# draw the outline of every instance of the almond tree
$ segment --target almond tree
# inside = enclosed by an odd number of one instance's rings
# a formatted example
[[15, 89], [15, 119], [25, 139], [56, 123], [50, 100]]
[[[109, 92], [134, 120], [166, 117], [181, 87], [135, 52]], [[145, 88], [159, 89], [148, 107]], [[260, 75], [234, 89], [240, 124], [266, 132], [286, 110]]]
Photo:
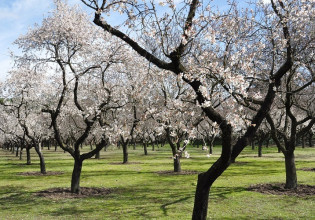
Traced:
[[[295, 161], [295, 157], [294, 153], [297, 141], [305, 134], [314, 127], [315, 121], [315, 95], [315, 77], [313, 69], [308, 69], [304, 65], [300, 66], [295, 66], [290, 72], [283, 82], [283, 86], [279, 88], [277, 95], [277, 102], [275, 102], [271, 112], [267, 116], [267, 120], [270, 126], [272, 137], [278, 147], [284, 155], [285, 159], [286, 181], [285, 188], [292, 189], [298, 187]], [[284, 142], [280, 141], [281, 138]]]
[[[306, 24], [311, 23], [312, 11], [311, 1], [291, 1], [271, 0], [271, 4], [260, 3], [251, 7], [256, 9], [238, 10], [238, 7], [232, 4], [231, 9], [226, 12], [213, 12], [210, 3], [204, 3], [197, 0], [185, 1], [176, 4], [172, 1], [160, 1], [159, 6], [153, 1], [139, 3], [130, 0], [122, 1], [105, 1], [80, 0], [83, 4], [95, 10], [94, 23], [105, 31], [119, 38], [128, 44], [139, 54], [158, 67], [182, 78], [194, 91], [199, 105], [209, 119], [219, 124], [222, 136], [222, 152], [220, 157], [206, 172], [199, 174], [196, 192], [193, 219], [206, 219], [210, 188], [213, 183], [229, 166], [232, 160], [236, 158], [252, 138], [269, 110], [275, 96], [275, 88], [281, 85], [281, 79], [292, 67], [295, 52], [293, 48], [296, 44], [303, 48], [307, 37], [311, 30], [306, 28]], [[247, 103], [250, 109], [255, 112], [249, 121], [251, 125], [233, 146], [232, 139], [233, 128], [240, 123], [238, 105], [241, 101]], [[230, 114], [222, 115], [213, 105], [211, 91], [219, 87], [225, 91], [216, 95], [223, 102], [230, 102]], [[119, 28], [108, 23], [101, 15], [111, 15], [112, 10], [125, 14], [128, 19], [124, 22], [125, 28]], [[258, 85], [268, 88], [260, 94], [253, 96], [250, 91]], [[140, 38], [136, 39], [137, 33]]]
[[[77, 7], [70, 7], [63, 2], [57, 1], [56, 8], [51, 15], [44, 19], [41, 26], [36, 26], [25, 35], [15, 41], [23, 49], [23, 56], [16, 58], [18, 63], [28, 63], [35, 68], [43, 68], [51, 78], [45, 82], [46, 93], [41, 94], [44, 98], [42, 105], [42, 112], [49, 114], [51, 122], [50, 126], [54, 132], [54, 136], [60, 148], [69, 153], [74, 158], [74, 165], [71, 182], [71, 193], [80, 193], [80, 178], [83, 161], [97, 154], [111, 139], [110, 130], [111, 111], [125, 105], [123, 87], [116, 84], [115, 74], [121, 67], [121, 62], [128, 54], [124, 47], [107, 34], [100, 33], [98, 29], [89, 22], [87, 16]], [[80, 153], [80, 146], [92, 136], [96, 138], [96, 148], [86, 153]]]
[[16, 122], [17, 129], [23, 130], [22, 132], [16, 131], [11, 131], [22, 143], [27, 150], [28, 163], [30, 163], [29, 150], [31, 146], [34, 146], [35, 150], [39, 157], [40, 161], [40, 169], [42, 174], [46, 174], [46, 168], [44, 156], [41, 150], [41, 142], [49, 133], [48, 129], [47, 129], [49, 121], [41, 112], [40, 104], [43, 97], [41, 97], [41, 85], [45, 79], [42, 75], [26, 68], [20, 67], [18, 70], [12, 70], [9, 74], [9, 78], [6, 82], [6, 86], [3, 89], [7, 91], [8, 95], [4, 100], [4, 105], [6, 109], [15, 119], [14, 121], [11, 117], [10, 123]]
[[146, 105], [148, 96], [152, 87], [152, 83], [149, 83], [148, 79], [148, 75], [144, 73], [146, 73], [148, 68], [146, 68], [145, 63], [146, 63], [142, 58], [137, 56], [133, 56], [130, 54], [129, 58], [124, 60], [125, 64], [124, 69], [119, 72], [121, 75], [122, 80], [118, 84], [123, 81], [125, 91], [124, 95], [126, 102], [124, 106], [116, 111], [114, 115], [115, 121], [115, 132], [112, 132], [117, 134], [117, 141], [122, 145], [123, 153], [123, 163], [128, 163], [128, 147], [130, 143], [137, 135], [136, 129], [137, 130], [139, 125], [144, 119], [147, 109]]

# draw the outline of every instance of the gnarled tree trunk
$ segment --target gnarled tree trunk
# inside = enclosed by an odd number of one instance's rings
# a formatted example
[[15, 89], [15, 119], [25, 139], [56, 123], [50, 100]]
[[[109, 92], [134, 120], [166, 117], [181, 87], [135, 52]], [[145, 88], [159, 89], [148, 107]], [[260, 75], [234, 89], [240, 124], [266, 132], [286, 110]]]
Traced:
[[220, 159], [216, 161], [214, 165], [207, 171], [198, 175], [197, 188], [196, 186], [195, 199], [193, 212], [192, 219], [195, 220], [206, 220], [207, 217], [208, 205], [210, 189], [214, 181], [223, 173], [225, 169], [229, 166], [230, 162], [225, 160], [221, 157]]

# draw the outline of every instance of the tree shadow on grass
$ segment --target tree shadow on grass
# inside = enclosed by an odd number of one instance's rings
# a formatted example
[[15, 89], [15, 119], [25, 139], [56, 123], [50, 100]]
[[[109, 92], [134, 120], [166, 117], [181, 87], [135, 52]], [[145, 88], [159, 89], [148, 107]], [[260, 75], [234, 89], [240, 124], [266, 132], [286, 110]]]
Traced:
[[191, 196], [186, 196], [188, 197], [184, 197], [180, 199], [178, 199], [174, 201], [167, 203], [164, 204], [160, 206], [160, 209], [162, 209], [164, 216], [168, 216], [167, 211], [167, 206], [169, 206], [175, 204], [180, 203], [189, 199], [193, 197]]
[[42, 200], [38, 200], [32, 196], [32, 193], [28, 192], [26, 192], [24, 187], [3, 186], [0, 189], [0, 206], [2, 210], [11, 210], [13, 211], [20, 208], [26, 209], [24, 208], [31, 206], [42, 205], [46, 203], [49, 204], [49, 202], [46, 202]]
[[246, 191], [246, 188], [242, 187], [213, 187], [213, 188], [210, 193], [210, 197], [213, 199], [227, 199], [227, 195], [229, 195], [233, 193], [236, 193]]
[[95, 212], [95, 209], [91, 208], [87, 209], [79, 209], [76, 207], [70, 206], [72, 207], [67, 207], [56, 209], [58, 210], [51, 211], [50, 210], [49, 215], [54, 216], [64, 216], [62, 217], [68, 216], [72, 216], [70, 217], [77, 216], [79, 219], [81, 215], [81, 219], [82, 218], [82, 214], [92, 213]]

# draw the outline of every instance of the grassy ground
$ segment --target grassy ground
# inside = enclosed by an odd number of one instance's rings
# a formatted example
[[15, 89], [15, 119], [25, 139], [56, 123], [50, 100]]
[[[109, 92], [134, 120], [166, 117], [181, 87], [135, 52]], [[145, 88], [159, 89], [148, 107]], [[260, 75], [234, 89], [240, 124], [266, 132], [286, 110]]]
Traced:
[[[91, 159], [84, 162], [81, 179], [81, 187], [104, 187], [114, 190], [109, 196], [55, 200], [34, 196], [38, 191], [54, 187], [69, 187], [73, 162], [71, 157], [61, 151], [44, 150], [48, 171], [63, 171], [63, 174], [55, 176], [22, 176], [17, 173], [24, 172], [39, 171], [39, 161], [32, 150], [32, 165], [27, 166], [24, 161], [19, 161], [14, 154], [0, 149], [0, 219], [139, 219], [191, 219], [197, 175], [168, 175], [156, 173], [160, 171], [172, 170], [172, 162], [170, 148], [166, 146], [155, 151], [149, 151], [149, 156], [144, 156], [141, 146], [136, 150], [129, 149], [129, 161], [138, 163], [123, 165], [114, 163], [122, 161], [122, 154], [121, 150], [102, 151], [100, 160]], [[284, 164], [283, 154], [277, 153], [275, 148], [263, 149], [263, 158], [256, 157], [257, 152], [247, 148], [243, 152], [236, 161], [243, 162], [231, 165], [228, 169], [214, 184], [211, 191], [208, 213], [208, 219], [315, 219], [315, 196], [299, 197], [262, 194], [246, 190], [250, 185], [260, 183], [280, 183], [285, 181]], [[182, 160], [182, 170], [203, 171], [208, 169], [220, 153], [220, 147], [215, 147], [214, 153], [209, 159], [200, 148], [188, 148], [191, 158]], [[296, 162], [297, 168], [315, 168], [315, 148], [298, 149], [296, 151]], [[298, 170], [298, 178], [299, 184], [315, 185], [315, 172]]]

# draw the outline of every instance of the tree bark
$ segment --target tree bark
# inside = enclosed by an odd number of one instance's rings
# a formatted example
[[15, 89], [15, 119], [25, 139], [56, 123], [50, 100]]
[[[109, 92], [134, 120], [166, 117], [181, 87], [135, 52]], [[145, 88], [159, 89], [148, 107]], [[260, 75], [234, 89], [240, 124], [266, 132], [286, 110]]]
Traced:
[[82, 165], [83, 161], [81, 159], [77, 159], [75, 158], [74, 166], [72, 174], [71, 185], [71, 193], [74, 193], [79, 194], [80, 192], [80, 177], [82, 169]]
[[31, 165], [31, 161], [30, 148], [28, 147], [26, 147], [27, 161], [27, 165]]
[[180, 157], [176, 155], [175, 155], [173, 159], [174, 165], [174, 172], [181, 172], [181, 170]]
[[302, 148], [305, 148], [305, 135], [303, 135], [302, 134], [301, 139]]
[[286, 177], [286, 181], [285, 188], [289, 189], [293, 189], [297, 188], [297, 176], [296, 172], [295, 159], [294, 152], [286, 152], [285, 155], [285, 161]]
[[221, 157], [215, 163], [209, 170], [205, 172], [198, 175], [198, 179], [196, 189], [194, 206], [192, 218], [194, 220], [206, 220], [207, 216], [208, 205], [210, 189], [213, 183], [224, 171], [229, 166], [230, 162], [227, 161]]
[[128, 163], [128, 144], [122, 143], [123, 155], [123, 164]]
[[100, 151], [98, 151], [95, 155], [95, 159], [100, 159]]
[[46, 167], [44, 157], [41, 151], [41, 147], [40, 144], [38, 144], [35, 146], [35, 150], [39, 157], [40, 161], [40, 170], [42, 171], [39, 171], [43, 174], [46, 174]]
[[143, 144], [144, 150], [144, 155], [148, 155], [147, 147], [147, 143], [145, 143]]
[[267, 139], [266, 148], [268, 148], [270, 143], [270, 138], [268, 137]]
[[16, 157], [20, 156], [19, 155], [19, 151], [20, 147], [17, 147], [16, 150]]
[[213, 148], [215, 137], [215, 135], [212, 135], [209, 141], [209, 154], [213, 154]]
[[202, 173], [198, 175], [197, 185], [195, 195], [195, 200], [193, 214], [192, 219], [195, 220], [205, 220], [207, 216], [208, 204], [210, 189], [211, 185], [207, 178], [206, 177], [207, 174], [206, 173]]
[[23, 148], [21, 148], [19, 158], [19, 160], [22, 160]]

